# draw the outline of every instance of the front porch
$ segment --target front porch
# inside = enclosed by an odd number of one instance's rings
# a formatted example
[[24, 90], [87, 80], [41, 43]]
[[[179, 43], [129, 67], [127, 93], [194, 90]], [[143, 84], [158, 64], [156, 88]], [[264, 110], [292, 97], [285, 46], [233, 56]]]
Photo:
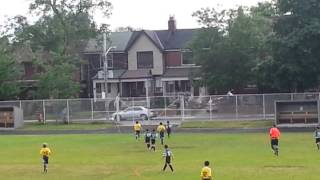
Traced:
[[[102, 80], [96, 80], [93, 82], [94, 98], [96, 99], [100, 99], [106, 97], [108, 98], [115, 97], [120, 94], [120, 97], [146, 97], [153, 96], [151, 85], [152, 84], [151, 80], [143, 79], [140, 80], [134, 80], [114, 81], [107, 81], [107, 87], [105, 87], [105, 82]], [[107, 93], [106, 96], [104, 94], [106, 88]]]

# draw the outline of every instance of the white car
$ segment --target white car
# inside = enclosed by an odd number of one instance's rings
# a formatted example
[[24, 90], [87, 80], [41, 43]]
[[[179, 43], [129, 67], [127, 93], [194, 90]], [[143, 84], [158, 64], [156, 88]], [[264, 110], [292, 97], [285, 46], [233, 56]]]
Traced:
[[121, 111], [114, 113], [113, 112], [111, 119], [113, 120], [117, 120], [119, 117], [119, 120], [127, 119], [125, 120], [138, 119], [147, 120], [153, 117], [156, 117], [156, 114], [150, 110], [142, 106], [132, 106], [134, 107], [129, 107]]

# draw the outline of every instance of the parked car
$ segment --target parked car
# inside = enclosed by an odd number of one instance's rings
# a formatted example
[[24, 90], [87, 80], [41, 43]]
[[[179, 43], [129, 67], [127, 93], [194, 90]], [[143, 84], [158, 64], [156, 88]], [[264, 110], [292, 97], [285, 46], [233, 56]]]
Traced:
[[117, 120], [119, 117], [119, 121], [120, 120], [137, 119], [146, 120], [150, 119], [154, 117], [156, 117], [156, 113], [149, 109], [142, 106], [132, 106], [134, 107], [129, 107], [121, 111], [113, 113], [111, 119], [113, 120]]

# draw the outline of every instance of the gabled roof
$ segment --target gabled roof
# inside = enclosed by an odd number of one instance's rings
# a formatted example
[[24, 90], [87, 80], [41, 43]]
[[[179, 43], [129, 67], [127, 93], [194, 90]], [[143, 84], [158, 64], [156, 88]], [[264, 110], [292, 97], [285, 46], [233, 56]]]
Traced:
[[140, 35], [146, 35], [151, 42], [161, 51], [164, 49], [163, 45], [162, 45], [160, 40], [159, 39], [157, 35], [154, 31], [142, 30], [140, 31], [134, 31], [133, 35], [132, 36], [127, 45], [126, 50], [127, 51], [132, 47], [137, 40], [138, 39], [142, 36]]
[[[133, 33], [133, 32], [128, 31], [126, 32], [112, 32], [108, 38], [109, 43], [107, 44], [107, 48], [109, 48], [110, 46], [114, 46], [117, 48], [111, 51], [124, 52], [127, 45]], [[103, 39], [102, 35], [101, 35], [96, 38], [92, 39], [90, 39], [84, 51], [86, 53], [102, 52], [103, 50]]]
[[161, 77], [166, 78], [170, 78], [187, 77], [192, 77], [190, 76], [197, 74], [195, 73], [201, 69], [198, 67], [180, 67], [178, 68], [170, 68], [166, 69], [166, 70], [163, 76]]
[[[114, 46], [118, 47], [113, 51], [123, 52], [127, 52], [141, 35], [146, 35], [148, 38], [160, 51], [176, 49], [182, 49], [186, 48], [188, 44], [193, 38], [196, 34], [199, 29], [178, 29], [173, 32], [169, 30], [145, 30], [129, 32], [130, 31], [124, 32], [112, 32], [109, 37], [110, 42], [110, 46]], [[102, 36], [99, 36], [98, 38], [90, 40], [84, 51], [86, 53], [91, 53], [102, 52]]]
[[160, 40], [163, 45], [165, 50], [176, 49], [185, 49], [188, 44], [194, 37], [199, 29], [178, 29], [173, 32], [168, 30], [161, 30], [155, 31]]
[[124, 79], [132, 79], [147, 78], [151, 78], [152, 76], [150, 72], [150, 69], [140, 69], [136, 70], [128, 70], [119, 78]]

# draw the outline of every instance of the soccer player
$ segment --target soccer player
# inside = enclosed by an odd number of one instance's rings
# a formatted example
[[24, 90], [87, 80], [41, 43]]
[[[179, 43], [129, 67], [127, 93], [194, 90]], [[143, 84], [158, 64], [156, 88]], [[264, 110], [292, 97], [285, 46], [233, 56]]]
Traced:
[[165, 160], [165, 166], [164, 164], [163, 171], [167, 170], [166, 169], [166, 168], [168, 164], [172, 172], [174, 171], [171, 162], [173, 159], [173, 155], [171, 151], [169, 150], [168, 145], [165, 145], [164, 148], [165, 148], [164, 150], [163, 157]]
[[135, 136], [136, 140], [140, 139], [140, 133], [142, 128], [141, 124], [137, 121], [136, 122], [134, 125]]
[[204, 167], [202, 168], [200, 176], [201, 178], [201, 180], [212, 180], [212, 172], [210, 167], [209, 166], [210, 162], [209, 164], [209, 161], [205, 161], [204, 163]]
[[167, 121], [166, 129], [168, 138], [170, 138], [171, 132], [171, 125], [169, 121]]
[[320, 150], [320, 126], [318, 126], [315, 131], [314, 134], [315, 139], [316, 141], [317, 149]]
[[151, 150], [155, 151], [156, 149], [155, 145], [156, 141], [157, 134], [154, 128], [151, 133]]
[[144, 136], [145, 138], [145, 142], [147, 146], [147, 149], [150, 149], [151, 133], [151, 131], [150, 133], [148, 129], [147, 128]]
[[157, 126], [157, 130], [159, 133], [160, 138], [161, 142], [162, 146], [164, 142], [163, 143], [164, 139], [164, 134], [166, 129], [164, 125], [163, 125], [161, 121], [158, 127]]
[[271, 140], [271, 147], [274, 152], [274, 153], [277, 157], [279, 153], [279, 149], [278, 145], [280, 136], [280, 132], [278, 128], [277, 128], [275, 124], [274, 124], [272, 128], [271, 128], [269, 133]]
[[43, 161], [43, 169], [44, 171], [42, 172], [47, 173], [48, 169], [49, 157], [51, 155], [51, 151], [48, 147], [47, 143], [43, 143], [42, 148], [40, 150], [40, 155], [42, 155]]

